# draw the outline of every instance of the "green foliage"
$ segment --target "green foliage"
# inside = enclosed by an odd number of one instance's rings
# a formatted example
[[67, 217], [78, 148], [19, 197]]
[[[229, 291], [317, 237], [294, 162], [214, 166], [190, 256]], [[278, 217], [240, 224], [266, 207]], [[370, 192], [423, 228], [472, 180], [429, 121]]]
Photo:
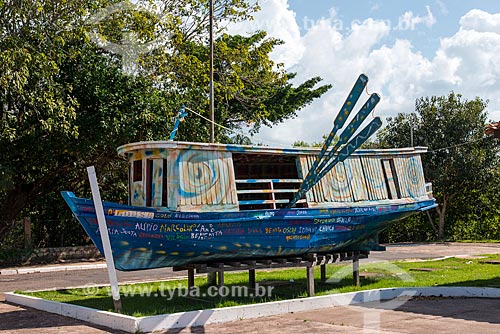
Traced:
[[431, 240], [435, 238], [435, 234], [425, 214], [417, 214], [404, 219], [394, 224], [387, 230], [386, 230], [379, 235], [379, 243], [385, 243], [414, 242], [419, 242]]
[[496, 140], [483, 134], [487, 116], [486, 109], [487, 103], [481, 99], [464, 100], [460, 94], [451, 93], [447, 96], [419, 98], [416, 103], [416, 112], [411, 114], [400, 114], [393, 119], [389, 118], [387, 127], [379, 133], [379, 141], [383, 147], [404, 147], [410, 145], [410, 135], [413, 128], [414, 146], [426, 146], [430, 151], [422, 157], [425, 177], [433, 184], [433, 193], [440, 207], [430, 217], [431, 226], [438, 238], [464, 239], [465, 235], [482, 237], [479, 231], [472, 233], [469, 224], [486, 218], [490, 223], [487, 225], [496, 225], [494, 206], [498, 206], [497, 184], [499, 179], [499, 146]]
[[[101, 190], [106, 200], [126, 202], [127, 167], [116, 155], [116, 147], [134, 141], [166, 139], [172, 128], [172, 118], [183, 103], [208, 116], [209, 55], [207, 2], [198, 0], [146, 2], [147, 7], [124, 6], [119, 0], [84, 1], [78, 0], [57, 1], [47, 0], [33, 2], [7, 0], [0, 3], [0, 240], [15, 221], [24, 216], [32, 216], [35, 244], [49, 246], [73, 245], [88, 242], [59, 195], [59, 191], [69, 189], [82, 196], [90, 195], [85, 167], [94, 165], [98, 173]], [[291, 84], [294, 74], [284, 72], [282, 65], [270, 61], [269, 54], [281, 41], [266, 37], [265, 32], [258, 32], [248, 37], [224, 35], [224, 26], [227, 22], [248, 19], [258, 7], [255, 2], [242, 0], [216, 1], [215, 16], [216, 39], [215, 48], [215, 93], [217, 122], [235, 130], [252, 123], [254, 133], [263, 125], [276, 124], [296, 115], [296, 111], [324, 93], [330, 86], [326, 85], [315, 88], [320, 79], [313, 78], [295, 86]], [[209, 133], [209, 123], [192, 114], [182, 125], [176, 140], [206, 141]], [[243, 138], [233, 137], [228, 131], [217, 130], [217, 141], [249, 143]], [[101, 48], [93, 42], [97, 36], [105, 47]], [[154, 43], [154, 49], [142, 50], [149, 43]], [[132, 53], [134, 46], [143, 53]], [[117, 46], [128, 50], [117, 51]]]
[[[326, 134], [322, 136], [323, 140], [322, 142], [316, 142], [308, 143], [304, 141], [297, 141], [293, 143], [293, 147], [303, 147], [307, 148], [308, 147], [312, 147], [321, 148], [326, 140], [328, 136]], [[338, 135], [337, 137], [336, 135], [333, 140], [331, 145], [334, 145], [339, 139]]]

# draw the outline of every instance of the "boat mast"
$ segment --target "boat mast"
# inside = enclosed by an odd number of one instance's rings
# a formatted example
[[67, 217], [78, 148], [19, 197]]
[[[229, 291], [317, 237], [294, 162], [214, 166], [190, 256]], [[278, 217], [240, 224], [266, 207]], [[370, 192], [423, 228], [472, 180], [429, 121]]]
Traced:
[[215, 139], [214, 122], [214, 67], [214, 51], [213, 28], [214, 15], [213, 10], [213, 0], [209, 0], [209, 17], [210, 23], [209, 27], [210, 33], [210, 77], [209, 107], [210, 119], [211, 120], [210, 125], [210, 143], [214, 143]]

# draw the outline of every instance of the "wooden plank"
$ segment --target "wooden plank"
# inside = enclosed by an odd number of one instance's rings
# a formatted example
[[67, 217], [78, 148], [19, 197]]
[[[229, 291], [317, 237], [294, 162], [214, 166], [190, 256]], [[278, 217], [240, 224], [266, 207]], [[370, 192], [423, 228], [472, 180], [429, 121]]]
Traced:
[[353, 262], [353, 284], [356, 286], [360, 286], [360, 282], [359, 267], [359, 259], [358, 257], [354, 257]]
[[191, 267], [189, 268], [188, 269], [188, 289], [190, 289], [194, 288], [195, 284], [194, 277], [194, 269], [195, 268]]
[[225, 172], [226, 170], [227, 179], [226, 192], [227, 190], [226, 199], [226, 203], [234, 205], [238, 204], [237, 189], [236, 190], [235, 175], [232, 157], [232, 155], [230, 152], [226, 152], [225, 156], [223, 160], [224, 166]]
[[215, 272], [211, 272], [207, 273], [207, 278], [208, 286], [216, 286], [217, 284], [217, 277]]
[[152, 186], [153, 184], [152, 201], [152, 207], [162, 207], [163, 177], [163, 159], [153, 159], [153, 179]]
[[[305, 178], [308, 172], [308, 156], [301, 156], [299, 159], [298, 163], [300, 164], [300, 170], [301, 174], [298, 176], [302, 176], [300, 177]], [[312, 194], [309, 190], [307, 193], [306, 191], [305, 197], [307, 202], [313, 202]], [[300, 183], [304, 182], [302, 181], [302, 179]]]
[[[275, 209], [276, 209], [276, 202], [275, 193], [273, 192], [270, 193], [270, 198], [272, 201], [272, 208]], [[270, 190], [274, 190], [274, 187], [273, 182], [270, 182], [269, 185], [268, 184]]]
[[306, 269], [306, 275], [307, 289], [307, 293], [309, 297], [311, 297], [315, 295], [314, 278], [314, 267], [312, 266], [307, 266]]
[[326, 282], [326, 266], [327, 265], [323, 264], [320, 266], [321, 274], [321, 282]]
[[341, 176], [341, 178], [338, 182], [342, 185], [342, 189], [343, 201], [346, 202], [351, 202], [353, 201], [351, 189], [350, 181], [346, 173], [346, 170], [343, 162], [342, 162], [337, 165], [337, 174]]
[[364, 174], [362, 165], [360, 157], [350, 157], [344, 161], [344, 166], [346, 170], [346, 174], [351, 180], [351, 185], [353, 196], [353, 201], [361, 201], [368, 200], [369, 198], [366, 180]]
[[212, 186], [211, 169], [215, 166], [208, 165], [208, 156], [213, 154], [215, 152], [206, 151], [197, 152], [197, 157], [199, 157], [195, 163], [195, 173], [192, 177], [200, 176], [195, 186], [197, 190], [197, 196], [196, 203], [197, 205], [208, 204], [212, 204], [213, 200], [211, 192], [212, 189], [211, 184]]
[[[316, 202], [320, 203], [321, 202], [325, 202], [325, 200], [324, 198], [321, 184], [322, 180], [320, 180], [320, 182], [314, 186], [311, 189], [314, 195], [315, 201]], [[309, 156], [309, 164], [308, 169], [312, 168], [316, 157], [312, 156]]]
[[329, 171], [325, 176], [319, 183], [323, 191], [323, 198], [325, 202], [331, 202], [335, 201], [334, 188], [334, 184], [335, 180], [332, 177], [331, 171], [330, 173]]
[[[216, 159], [214, 165], [215, 170], [215, 174], [218, 182], [212, 181], [214, 184], [210, 192], [213, 204], [219, 204], [221, 205], [232, 204], [228, 199], [230, 192], [229, 175], [227, 167], [224, 160], [226, 158], [226, 154], [222, 153], [215, 155], [215, 151], [212, 157], [212, 159]], [[207, 163], [210, 163], [210, 159], [208, 159]]]
[[411, 192], [408, 186], [409, 182], [408, 181], [408, 176], [406, 172], [405, 174], [405, 167], [407, 160], [410, 156], [399, 156], [394, 158], [395, 167], [396, 169], [396, 173], [398, 177], [400, 188], [402, 198], [410, 198], [411, 196]]
[[180, 152], [179, 170], [179, 197], [178, 201], [181, 206], [188, 204], [185, 194], [181, 193], [180, 191], [182, 190], [186, 190], [187, 183], [189, 179], [189, 172], [187, 163], [184, 158], [187, 154], [184, 152]]
[[241, 205], [254, 204], [264, 204], [283, 203], [289, 203], [289, 200], [287, 199], [281, 199], [279, 200], [249, 200], [239, 201], [240, 206]]
[[425, 182], [422, 168], [421, 157], [417, 155], [418, 156], [413, 156], [408, 159], [405, 166], [405, 173], [407, 177], [407, 187], [409, 188], [411, 197], [418, 197], [426, 195], [425, 186]]
[[217, 272], [218, 282], [217, 281], [217, 286], [220, 288], [224, 286], [224, 270], [221, 270]]
[[349, 183], [348, 185], [342, 162], [339, 162], [330, 172], [334, 180], [336, 188], [336, 192], [337, 196], [336, 196], [335, 200], [340, 202], [351, 201], [349, 190]]
[[380, 161], [380, 159], [375, 157], [362, 157], [362, 163], [364, 168], [367, 181], [368, 188], [371, 200], [376, 200], [388, 199], [387, 191]]
[[297, 189], [249, 189], [247, 190], [237, 190], [237, 194], [243, 194], [262, 193], [293, 193], [299, 190]]
[[256, 288], [256, 282], [255, 273], [255, 269], [250, 269], [249, 272], [249, 288], [255, 290]]
[[382, 162], [386, 177], [386, 180], [389, 187], [390, 193], [390, 198], [391, 196], [393, 200], [398, 198], [398, 192], [396, 186], [395, 179], [393, 174], [390, 160], [384, 159], [383, 158]]
[[271, 182], [278, 183], [299, 183], [299, 184], [303, 181], [300, 179], [238, 179], [234, 181], [237, 183], [267, 183]]
[[352, 177], [353, 176], [348, 173], [348, 168], [347, 170], [346, 165], [345, 161], [343, 162], [342, 163], [342, 169], [345, 176], [347, 185], [346, 189], [348, 200], [349, 201], [355, 201], [353, 191], [352, 183], [353, 183]]
[[172, 266], [172, 270], [175, 272], [178, 271], [182, 271], [187, 270], [191, 267], [189, 266], [174, 266], [173, 268]]

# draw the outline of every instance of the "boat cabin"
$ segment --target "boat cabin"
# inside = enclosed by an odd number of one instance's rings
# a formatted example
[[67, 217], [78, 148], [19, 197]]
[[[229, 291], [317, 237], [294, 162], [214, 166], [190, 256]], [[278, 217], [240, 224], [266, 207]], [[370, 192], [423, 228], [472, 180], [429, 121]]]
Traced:
[[[291, 201], [316, 158], [320, 149], [310, 148], [294, 148], [284, 149], [256, 146], [212, 144], [166, 141], [132, 143], [118, 147], [118, 153], [129, 161], [129, 204], [185, 212], [232, 211], [284, 208]], [[319, 181], [295, 206], [312, 208], [347, 207], [387, 203], [410, 203], [423, 198], [429, 198], [425, 184], [420, 154], [427, 152], [425, 147], [381, 150], [359, 150], [338, 164]]]

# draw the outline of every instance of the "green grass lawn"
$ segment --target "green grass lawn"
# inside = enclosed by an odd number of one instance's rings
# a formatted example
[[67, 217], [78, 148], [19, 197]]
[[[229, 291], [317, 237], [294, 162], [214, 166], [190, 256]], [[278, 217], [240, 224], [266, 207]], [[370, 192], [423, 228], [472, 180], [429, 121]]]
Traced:
[[[500, 260], [500, 255], [486, 255], [485, 259], [467, 259], [451, 258], [437, 261], [411, 262], [369, 263], [360, 265], [361, 287], [352, 286], [352, 266], [348, 264], [327, 266], [327, 282], [321, 282], [319, 267], [315, 271], [315, 287], [316, 295], [323, 295], [335, 293], [394, 287], [443, 286], [500, 287], [500, 265], [482, 263], [489, 259]], [[272, 291], [270, 295], [259, 297], [216, 296], [208, 297], [207, 276], [195, 278], [196, 289], [192, 291], [191, 295], [187, 294], [187, 280], [177, 280], [120, 286], [123, 311], [125, 315], [144, 316], [240, 305], [306, 297], [306, 273], [304, 268], [278, 270], [256, 270], [256, 281], [262, 287]], [[36, 297], [109, 311], [113, 311], [113, 305], [108, 288], [91, 288], [82, 289], [70, 289], [40, 292], [17, 292]], [[225, 273], [226, 292], [248, 285], [248, 272], [241, 273]], [[142, 290], [143, 296], [137, 295]], [[135, 292], [134, 297], [129, 294]]]

